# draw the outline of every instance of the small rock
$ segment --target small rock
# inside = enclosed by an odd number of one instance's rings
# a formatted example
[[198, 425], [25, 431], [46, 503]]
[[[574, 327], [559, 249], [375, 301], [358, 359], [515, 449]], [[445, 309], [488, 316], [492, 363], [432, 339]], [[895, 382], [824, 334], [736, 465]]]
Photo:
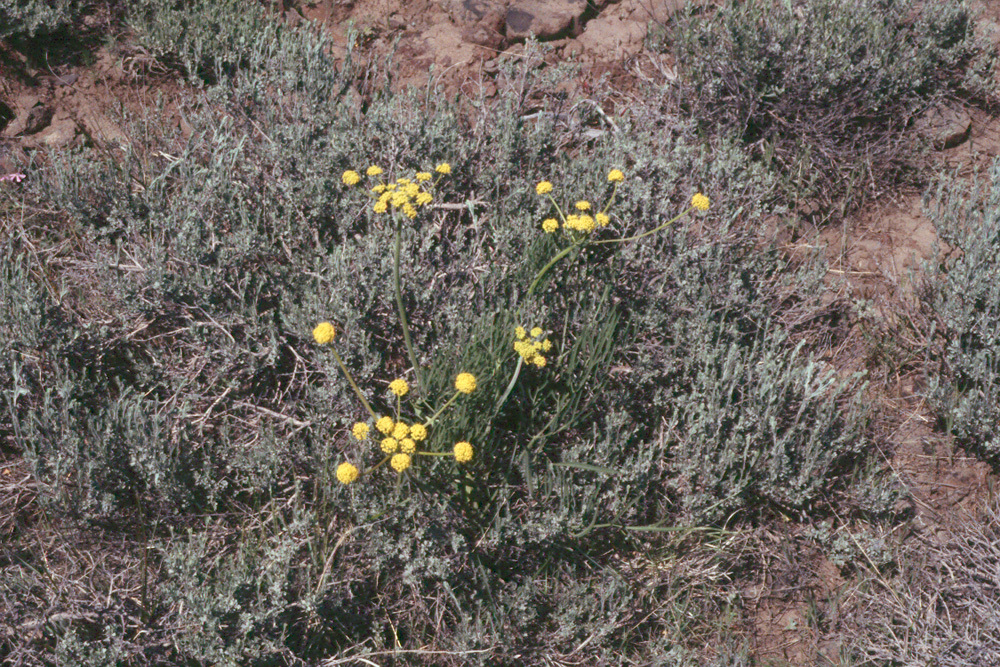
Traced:
[[915, 122], [919, 132], [930, 139], [937, 150], [943, 150], [955, 147], [965, 142], [969, 137], [973, 120], [966, 112], [959, 107], [947, 104], [940, 104], [929, 110]]
[[567, 31], [574, 26], [578, 27], [581, 18], [588, 8], [587, 0], [517, 0], [508, 10], [506, 16], [506, 34], [509, 39], [526, 39], [531, 33], [540, 40], [552, 39]]
[[30, 109], [28, 113], [23, 127], [20, 133], [23, 135], [30, 135], [38, 133], [50, 125], [55, 111], [51, 107], [39, 104]]
[[42, 146], [49, 149], [57, 149], [71, 146], [79, 135], [80, 129], [76, 122], [70, 118], [61, 119], [47, 127], [44, 131], [38, 134], [36, 138], [38, 145]]

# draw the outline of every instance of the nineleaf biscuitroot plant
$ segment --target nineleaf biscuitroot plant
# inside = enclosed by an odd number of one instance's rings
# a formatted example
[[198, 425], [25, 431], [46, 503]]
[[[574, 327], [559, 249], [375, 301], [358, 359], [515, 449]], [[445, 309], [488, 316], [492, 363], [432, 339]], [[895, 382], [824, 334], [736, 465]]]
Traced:
[[[401, 377], [394, 380], [387, 386], [394, 397], [392, 415], [378, 414], [344, 364], [335, 346], [336, 328], [327, 321], [318, 325], [313, 333], [317, 343], [328, 346], [344, 376], [371, 419], [355, 423], [351, 430], [354, 439], [361, 442], [376, 438], [381, 458], [366, 470], [348, 461], [338, 465], [336, 476], [341, 483], [350, 484], [388, 464], [400, 475], [409, 470], [415, 456], [453, 457], [457, 463], [469, 463], [476, 452], [469, 440], [460, 440], [448, 451], [436, 451], [429, 444], [428, 433], [461, 396], [471, 394], [477, 387], [477, 378], [469, 372], [459, 373], [455, 379], [453, 395], [435, 401], [429, 396], [425, 370], [419, 364], [402, 295], [400, 260], [404, 226], [414, 220], [434, 201], [436, 186], [452, 171], [449, 164], [441, 163], [433, 171], [418, 171], [413, 176], [388, 180], [382, 168], [372, 165], [362, 174], [353, 170], [344, 171], [341, 179], [346, 187], [355, 187], [366, 178], [375, 181], [368, 187], [372, 212], [389, 217], [393, 236], [392, 289], [396, 311], [418, 396], [405, 410], [401, 399], [411, 394], [409, 383]], [[688, 208], [672, 219], [644, 233], [628, 237], [597, 239], [594, 232], [611, 224], [611, 209], [625, 174], [614, 168], [606, 177], [612, 188], [604, 205], [597, 211], [588, 200], [577, 201], [568, 215], [552, 195], [554, 187], [549, 181], [538, 182], [535, 191], [550, 200], [555, 216], [543, 220], [541, 227], [546, 234], [560, 233], [566, 245], [544, 263], [527, 286], [526, 297], [515, 316], [513, 347], [518, 359], [502, 391], [485, 413], [494, 417], [499, 414], [517, 384], [525, 364], [540, 371], [547, 367], [555, 345], [541, 326], [525, 327], [526, 310], [555, 268], [565, 261], [574, 261], [586, 246], [635, 241], [664, 229], [692, 211], [709, 209], [709, 199], [700, 193], [694, 195]], [[535, 433], [525, 433], [523, 453], [528, 454], [536, 442], [566, 430], [567, 424], [554, 423], [567, 416], [566, 410], [577, 404], [576, 393], [554, 396], [551, 414]], [[567, 351], [566, 361], [586, 377], [592, 376], [595, 364], [580, 358], [582, 348], [574, 343]], [[497, 357], [492, 370], [482, 381], [489, 383], [499, 379], [506, 357]], [[610, 359], [614, 345], [594, 345], [596, 339], [588, 338], [587, 347]], [[602, 329], [601, 337], [612, 341], [614, 333]], [[609, 321], [614, 327], [619, 318], [613, 317]], [[607, 294], [598, 301], [607, 303]], [[373, 438], [373, 428], [379, 435]]]
[[[455, 393], [429, 416], [423, 416], [423, 409], [414, 405], [409, 418], [403, 408], [402, 399], [410, 393], [409, 383], [404, 378], [396, 378], [387, 386], [394, 399], [392, 416], [377, 413], [346, 367], [335, 347], [336, 329], [331, 322], [321, 322], [313, 331], [315, 343], [328, 346], [343, 374], [371, 420], [359, 421], [352, 426], [352, 435], [359, 442], [368, 441], [373, 428], [383, 436], [379, 441], [379, 448], [383, 455], [379, 461], [364, 471], [352, 462], [340, 462], [336, 472], [337, 480], [346, 485], [354, 483], [360, 476], [370, 474], [387, 464], [400, 475], [409, 469], [415, 456], [451, 456], [459, 463], [468, 463], [474, 457], [474, 447], [466, 440], [455, 444], [451, 452], [424, 450], [420, 449], [427, 441], [429, 431], [460, 396], [473, 393], [477, 386], [475, 375], [465, 372], [458, 373], [454, 383]], [[402, 224], [416, 218], [420, 209], [432, 202], [435, 183], [432, 172], [417, 172], [413, 178], [400, 178], [394, 182], [380, 181], [370, 189], [374, 202], [372, 208], [375, 213], [388, 215], [393, 223], [394, 247], [393, 290], [404, 342], [421, 398], [427, 398], [423, 376], [413, 346], [401, 293], [400, 258]], [[349, 187], [361, 183], [362, 177], [357, 171], [349, 170], [343, 173], [342, 182]], [[366, 170], [366, 177], [377, 179], [385, 173], [381, 168], [373, 165]], [[435, 168], [439, 180], [450, 173], [450, 164], [442, 163]]]

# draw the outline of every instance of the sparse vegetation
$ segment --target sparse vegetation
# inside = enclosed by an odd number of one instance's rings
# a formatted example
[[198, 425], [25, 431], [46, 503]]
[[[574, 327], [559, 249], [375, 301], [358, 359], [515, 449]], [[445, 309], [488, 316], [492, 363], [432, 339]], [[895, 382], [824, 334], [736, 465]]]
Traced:
[[[932, 655], [931, 645], [901, 646], [877, 633], [912, 615], [935, 584], [905, 546], [887, 537], [908, 518], [894, 509], [903, 482], [877, 483], [884, 462], [871, 447], [880, 415], [864, 371], [846, 372], [832, 364], [853, 314], [843, 291], [832, 291], [822, 252], [791, 252], [761, 230], [788, 213], [789, 198], [830, 184], [800, 179], [806, 164], [887, 184], [888, 166], [870, 162], [873, 146], [904, 146], [905, 117], [938, 96], [977, 86], [984, 62], [963, 8], [949, 3], [925, 15], [885, 1], [788, 7], [781, 30], [760, 3], [726, 4], [702, 20], [688, 15], [668, 35], [685, 59], [683, 81], [635, 91], [635, 104], [594, 133], [580, 133], [589, 106], [562, 107], [538, 44], [496, 64], [497, 96], [468, 104], [440, 95], [392, 91], [393, 60], [376, 63], [351, 42], [341, 59], [320, 27], [284, 25], [258, 3], [146, 0], [131, 7], [128, 22], [143, 51], [182, 76], [180, 99], [123, 116], [125, 141], [40, 154], [22, 182], [0, 182], [0, 429], [4, 450], [0, 529], [8, 540], [0, 604], [11, 624], [0, 630], [0, 657], [14, 664], [139, 665], [749, 665], [757, 663], [748, 590], [776, 585], [767, 570], [788, 549], [822, 553], [846, 575], [882, 584], [837, 608], [812, 601], [814, 631], [848, 628], [843, 664], [888, 665]], [[941, 237], [964, 252], [929, 278], [925, 301], [953, 343], [930, 362], [936, 404], [955, 433], [993, 452], [980, 415], [1000, 416], [947, 402], [955, 387], [990, 404], [996, 376], [973, 371], [992, 348], [968, 333], [991, 313], [989, 280], [964, 267], [989, 264], [993, 203], [943, 191], [937, 193]], [[957, 637], [988, 618], [990, 581], [960, 591], [947, 631]], [[980, 581], [990, 537], [971, 529], [973, 557], [940, 547], [965, 582]], [[844, 125], [795, 134], [816, 105], [832, 105]], [[721, 61], [761, 64], [737, 91]], [[803, 82], [822, 69], [830, 85], [807, 94]], [[862, 147], [855, 136], [873, 127], [882, 133]]]

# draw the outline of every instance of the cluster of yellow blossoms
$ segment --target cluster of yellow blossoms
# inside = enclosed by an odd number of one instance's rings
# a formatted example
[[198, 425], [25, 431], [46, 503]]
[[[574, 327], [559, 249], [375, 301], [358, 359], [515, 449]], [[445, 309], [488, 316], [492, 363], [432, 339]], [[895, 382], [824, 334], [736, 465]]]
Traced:
[[515, 330], [516, 339], [513, 346], [525, 363], [533, 364], [541, 369], [548, 362], [542, 352], [549, 352], [553, 346], [549, 339], [542, 339], [544, 331], [538, 327], [533, 328], [527, 333], [523, 327], [517, 326]]
[[584, 235], [589, 234], [597, 227], [604, 227], [611, 221], [608, 212], [614, 199], [618, 184], [624, 180], [624, 175], [618, 168], [609, 172], [608, 181], [614, 184], [615, 188], [604, 209], [595, 213], [591, 214], [594, 208], [590, 201], [584, 200], [577, 201], [574, 206], [575, 212], [565, 215], [551, 194], [553, 190], [553, 184], [548, 181], [541, 181], [536, 186], [536, 193], [541, 196], [548, 196], [555, 208], [559, 218], [552, 217], [545, 219], [542, 223], [542, 229], [547, 233], [553, 233], [562, 227]]
[[[377, 213], [400, 212], [410, 219], [416, 218], [418, 207], [425, 206], [433, 201], [433, 174], [429, 172], [416, 172], [413, 178], [400, 178], [393, 182], [380, 182], [370, 190], [375, 200], [373, 211]], [[361, 174], [352, 170], [347, 170], [342, 175], [342, 182], [349, 187], [361, 182]], [[440, 177], [451, 173], [451, 166], [447, 163], [440, 163], [434, 170]], [[366, 176], [376, 178], [384, 173], [380, 167], [373, 165], [366, 170]]]
[[[399, 400], [409, 392], [409, 385], [405, 379], [398, 378], [389, 383], [388, 389], [397, 399], [396, 418], [388, 416], [375, 417], [373, 412], [374, 427], [383, 436], [378, 444], [385, 457], [382, 461], [367, 472], [371, 472], [386, 462], [400, 474], [411, 466], [413, 455], [441, 456], [445, 454], [432, 452], [418, 451], [418, 446], [429, 437], [428, 426], [460, 395], [473, 393], [478, 386], [474, 374], [462, 372], [457, 375], [454, 384], [456, 394], [426, 423], [408, 423], [399, 417]], [[321, 345], [331, 344], [336, 339], [336, 330], [333, 324], [324, 321], [313, 329], [314, 340]], [[357, 466], [345, 461], [337, 467], [336, 476], [341, 483], [350, 484], [357, 480], [361, 473]], [[466, 463], [472, 460], [475, 451], [469, 442], [463, 441], [455, 444], [451, 454], [458, 463]], [[352, 427], [351, 432], [356, 441], [366, 441], [372, 433], [368, 423], [358, 421]], [[367, 401], [363, 400], [365, 407], [370, 409]]]
[[[614, 185], [614, 189], [607, 203], [602, 210], [591, 215], [593, 208], [592, 204], [586, 200], [577, 201], [574, 206], [576, 212], [565, 215], [551, 194], [553, 190], [553, 184], [545, 179], [536, 185], [536, 193], [541, 196], [547, 196], [554, 206], [559, 219], [551, 217], [542, 221], [542, 230], [547, 233], [554, 233], [562, 227], [585, 236], [589, 234], [599, 227], [606, 227], [610, 221], [608, 213], [617, 192], [618, 184], [624, 181], [624, 173], [618, 169], [613, 169], [608, 173], [607, 180]], [[690, 204], [692, 208], [703, 211], [708, 210], [710, 203], [708, 198], [700, 192], [693, 196]]]

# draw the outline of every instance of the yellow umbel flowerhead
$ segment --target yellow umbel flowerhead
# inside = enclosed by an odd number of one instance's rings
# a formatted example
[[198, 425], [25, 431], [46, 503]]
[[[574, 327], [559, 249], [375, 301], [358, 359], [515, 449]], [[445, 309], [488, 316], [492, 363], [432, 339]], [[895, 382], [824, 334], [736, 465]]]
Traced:
[[602, 227], [606, 226], [610, 221], [610, 219], [608, 215], [602, 212], [598, 212], [595, 216], [595, 220], [597, 224]]
[[336, 331], [333, 325], [328, 322], [322, 322], [314, 328], [313, 333], [314, 339], [318, 344], [323, 345], [331, 343], [335, 339]]
[[709, 198], [699, 192], [692, 197], [691, 206], [699, 210], [703, 211], [708, 210], [710, 206]]
[[410, 429], [406, 424], [400, 421], [396, 423], [393, 429], [392, 433], [392, 437], [399, 439], [405, 438], [409, 433]]
[[477, 385], [475, 376], [470, 373], [461, 373], [456, 377], [455, 384], [455, 389], [464, 394], [470, 394], [475, 390]]
[[543, 221], [542, 226], [543, 231], [547, 233], [553, 233], [559, 229], [559, 224], [557, 220], [553, 218], [549, 218]]
[[423, 182], [431, 180], [432, 174], [428, 172], [417, 172], [415, 175], [416, 180], [419, 182]]
[[405, 438], [400, 441], [400, 451], [405, 454], [413, 454], [416, 450], [416, 442], [411, 438]]
[[352, 434], [356, 440], [361, 441], [366, 440], [370, 432], [370, 429], [367, 423], [357, 422], [352, 426]]
[[387, 454], [391, 454], [398, 451], [399, 443], [395, 438], [391, 437], [387, 437], [381, 440], [380, 446], [383, 452]]
[[383, 434], [388, 435], [392, 433], [395, 424], [391, 417], [383, 416], [375, 424], [377, 430]]
[[400, 378], [392, 381], [389, 385], [390, 391], [397, 396], [402, 397], [409, 391], [409, 385], [405, 380]]
[[617, 169], [614, 169], [609, 172], [608, 177], [608, 181], [614, 183], [623, 182], [624, 178], [623, 172]]
[[453, 451], [456, 461], [460, 463], [470, 462], [473, 457], [474, 451], [470, 443], [462, 441], [456, 444]]
[[410, 437], [414, 440], [418, 442], [423, 441], [427, 436], [427, 430], [425, 426], [421, 424], [414, 424], [410, 429]]
[[428, 192], [422, 191], [416, 195], [415, 200], [416, 204], [422, 206], [429, 204], [433, 200], [433, 196]]
[[361, 178], [359, 174], [355, 171], [351, 170], [343, 171], [342, 177], [342, 181], [345, 185], [350, 186], [355, 185], [360, 182]]
[[388, 204], [385, 200], [380, 200], [373, 205], [373, 211], [380, 214], [387, 212], [388, 208]]
[[398, 453], [393, 455], [390, 461], [392, 468], [401, 473], [411, 466], [411, 456], [404, 453]]
[[414, 219], [417, 215], [417, 211], [413, 205], [409, 203], [404, 204], [403, 209], [404, 214], [410, 219]]
[[515, 327], [515, 334], [517, 338], [513, 344], [514, 349], [522, 358], [524, 363], [533, 364], [540, 368], [546, 366], [546, 359], [540, 352], [548, 352], [552, 347], [552, 343], [547, 339], [542, 339], [544, 332], [541, 327], [533, 327], [529, 332], [525, 332], [524, 327]]
[[451, 168], [450, 164], [446, 163], [440, 163], [435, 169], [436, 172], [441, 174], [446, 175], [451, 173]]
[[366, 174], [370, 177], [380, 176], [383, 172], [381, 168], [375, 165], [372, 165], [367, 169]]
[[553, 189], [552, 183], [548, 181], [540, 181], [536, 186], [536, 191], [538, 195], [543, 195], [551, 193]]
[[585, 200], [582, 200], [575, 203], [575, 208], [580, 211], [587, 211], [591, 209], [591, 203]]
[[350, 484], [358, 478], [359, 474], [358, 468], [351, 464], [346, 462], [339, 465], [336, 471], [336, 476], [339, 481], [344, 484]]

